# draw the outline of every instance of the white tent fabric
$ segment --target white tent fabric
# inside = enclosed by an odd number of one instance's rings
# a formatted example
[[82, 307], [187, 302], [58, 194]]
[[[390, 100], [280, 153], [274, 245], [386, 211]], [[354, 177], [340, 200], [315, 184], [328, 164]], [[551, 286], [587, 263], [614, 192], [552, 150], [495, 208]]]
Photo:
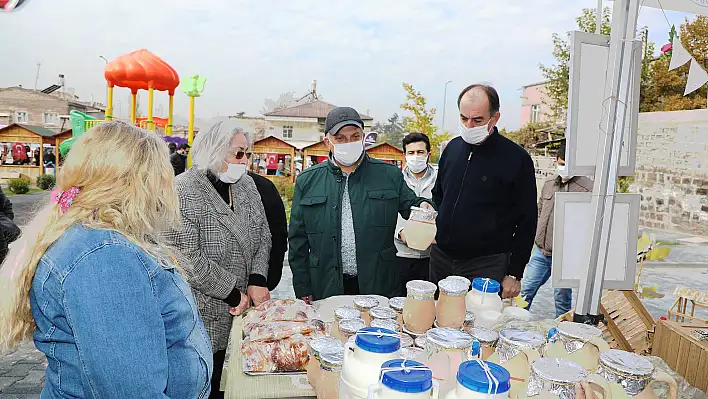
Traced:
[[642, 5], [646, 7], [659, 8], [666, 10], [676, 11], [690, 13], [700, 15], [708, 15], [708, 0], [644, 0]]
[[698, 89], [708, 82], [708, 74], [700, 65], [696, 60], [692, 58], [690, 67], [686, 86], [684, 96], [689, 94]]
[[672, 44], [671, 60], [670, 61], [669, 70], [672, 70], [684, 65], [692, 59], [691, 55], [686, 51], [682, 44], [678, 35], [675, 35]]

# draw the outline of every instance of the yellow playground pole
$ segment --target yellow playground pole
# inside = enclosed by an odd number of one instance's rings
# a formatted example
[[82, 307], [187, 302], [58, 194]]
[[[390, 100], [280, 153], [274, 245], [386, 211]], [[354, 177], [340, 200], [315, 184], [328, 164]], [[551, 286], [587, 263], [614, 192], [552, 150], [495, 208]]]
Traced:
[[131, 99], [130, 120], [132, 125], [135, 125], [136, 119], [136, 97], [137, 93], [132, 93], [131, 98]]
[[169, 95], [169, 100], [168, 123], [166, 127], [165, 132], [167, 136], [172, 136], [173, 124], [173, 113], [174, 99], [174, 95]]
[[113, 119], [113, 88], [112, 86], [108, 86], [107, 97], [107, 106], [105, 114], [105, 118], [108, 122], [109, 121]]
[[[188, 144], [191, 148], [194, 138], [194, 121], [195, 117], [194, 115], [195, 97], [190, 96], [189, 111], [188, 135]], [[188, 159], [188, 167], [192, 166], [191, 150], [190, 149]]]
[[147, 130], [151, 131], [155, 131], [155, 125], [153, 121], [153, 108], [154, 90], [151, 86], [148, 91], [149, 92], [148, 101], [148, 107], [147, 126]]

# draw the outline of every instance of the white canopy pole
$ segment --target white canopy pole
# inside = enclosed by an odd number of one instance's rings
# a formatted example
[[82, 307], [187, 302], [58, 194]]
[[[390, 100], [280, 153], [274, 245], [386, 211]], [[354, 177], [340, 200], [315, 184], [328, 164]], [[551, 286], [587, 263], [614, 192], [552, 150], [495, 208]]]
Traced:
[[639, 0], [616, 0], [612, 16], [612, 24], [606, 81], [607, 87], [605, 101], [607, 112], [607, 119], [602, 121], [600, 128], [607, 134], [598, 149], [593, 194], [591, 203], [593, 230], [588, 266], [582, 276], [578, 293], [578, 299], [574, 321], [596, 324], [600, 321], [599, 310], [606, 267], [608, 246], [613, 215], [615, 194], [625, 120], [627, 98], [630, 94], [631, 63], [633, 47], [639, 4]]
[[598, 0], [597, 2], [596, 23], [596, 29], [595, 33], [597, 34], [601, 34], [601, 29], [603, 17], [603, 0]]

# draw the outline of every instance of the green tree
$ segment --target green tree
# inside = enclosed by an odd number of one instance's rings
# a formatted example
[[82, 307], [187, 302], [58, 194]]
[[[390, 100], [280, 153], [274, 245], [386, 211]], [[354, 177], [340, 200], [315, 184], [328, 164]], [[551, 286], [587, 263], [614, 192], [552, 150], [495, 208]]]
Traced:
[[[661, 57], [651, 62], [649, 77], [642, 87], [642, 101], [640, 105], [640, 111], [644, 112], [698, 109], [706, 108], [706, 97], [708, 93], [708, 89], [705, 85], [687, 96], [683, 96], [687, 80], [690, 62], [669, 72], [670, 57]], [[699, 16], [690, 22], [687, 18], [680, 28], [680, 39], [683, 46], [704, 68], [708, 68], [708, 16]]]
[[378, 132], [377, 142], [381, 143], [385, 142], [400, 148], [402, 145], [402, 141], [404, 134], [404, 130], [400, 116], [395, 112], [391, 117], [389, 117], [386, 124], [382, 124], [378, 121], [373, 125], [372, 130]]
[[402, 109], [413, 115], [409, 117], [404, 117], [403, 122], [403, 127], [405, 132], [417, 132], [425, 134], [429, 137], [431, 144], [431, 161], [437, 161], [439, 156], [439, 149], [442, 142], [451, 138], [452, 136], [449, 132], [437, 133], [437, 127], [433, 123], [436, 113], [436, 108], [427, 109], [427, 101], [425, 97], [410, 84], [404, 82], [403, 87], [406, 93], [406, 102], [400, 105]]

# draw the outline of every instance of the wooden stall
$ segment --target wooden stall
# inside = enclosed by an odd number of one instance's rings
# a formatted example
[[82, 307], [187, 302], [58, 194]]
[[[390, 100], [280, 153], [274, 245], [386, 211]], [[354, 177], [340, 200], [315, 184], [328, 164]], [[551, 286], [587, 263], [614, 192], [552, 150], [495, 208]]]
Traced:
[[405, 164], [405, 153], [400, 149], [388, 143], [380, 143], [369, 147], [365, 150], [370, 157], [385, 161], [393, 161], [398, 167], [402, 169]]
[[325, 144], [324, 140], [307, 146], [302, 149], [303, 166], [303, 170], [308, 167], [308, 162], [313, 156], [320, 158], [329, 156], [329, 150]]
[[254, 154], [249, 161], [249, 170], [256, 173], [260, 173], [259, 169], [259, 165], [255, 165], [253, 162], [257, 155], [259, 160], [271, 153], [272, 154], [290, 156], [290, 174], [286, 176], [265, 175], [269, 180], [284, 179], [288, 179], [294, 182], [295, 180], [295, 157], [297, 148], [291, 144], [275, 136], [269, 136], [253, 143], [252, 153]]
[[[44, 145], [48, 145], [54, 147], [54, 154], [58, 157], [58, 146], [65, 140], [71, 138], [71, 130], [67, 130], [63, 132], [59, 133], [43, 127], [23, 124], [12, 124], [0, 129], [0, 143], [11, 153], [14, 142], [20, 144], [24, 147], [26, 145], [35, 145], [39, 147], [39, 156], [41, 161], [44, 162]], [[3, 162], [0, 166], [0, 181], [25, 175], [34, 182], [38, 176], [45, 174], [45, 168], [41, 165], [31, 165], [33, 160], [30, 158], [27, 164], [6, 164], [7, 156], [6, 153], [3, 157]], [[34, 156], [29, 153], [29, 157]]]

